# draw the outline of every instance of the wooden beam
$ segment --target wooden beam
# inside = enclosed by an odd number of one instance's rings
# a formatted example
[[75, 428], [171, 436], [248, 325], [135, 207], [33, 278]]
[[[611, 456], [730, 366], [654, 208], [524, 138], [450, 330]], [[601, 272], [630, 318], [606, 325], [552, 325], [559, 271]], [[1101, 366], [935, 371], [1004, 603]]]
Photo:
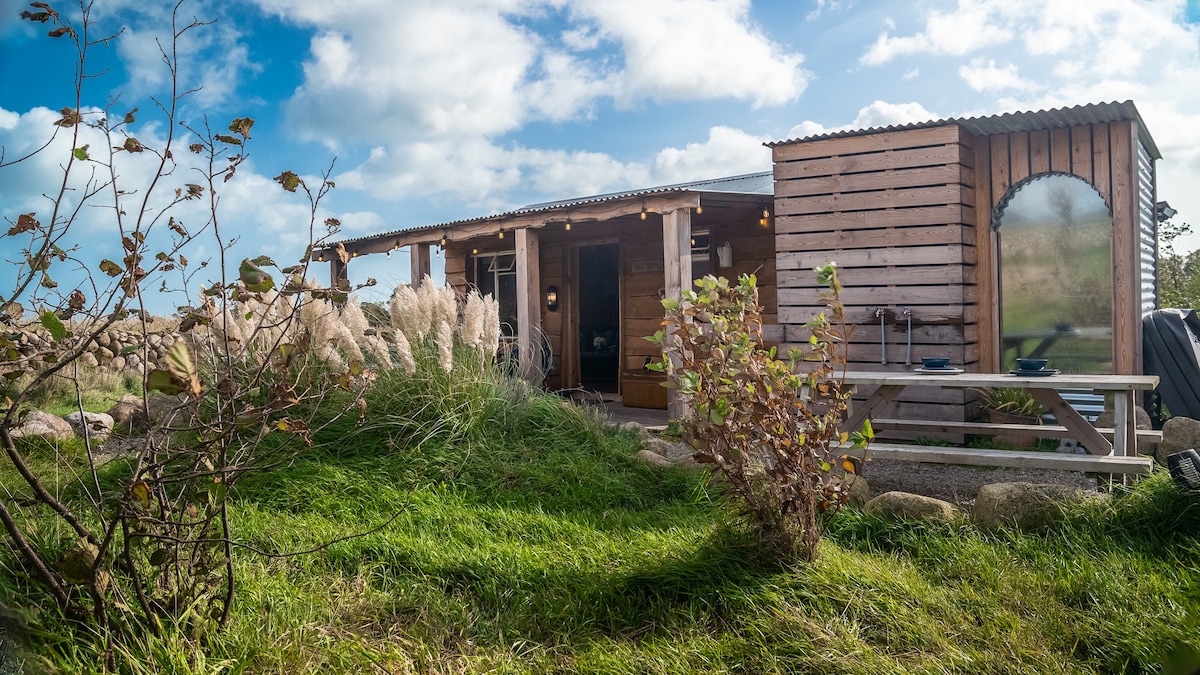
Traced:
[[430, 248], [428, 244], [414, 244], [409, 245], [410, 253], [410, 272], [411, 286], [416, 289], [425, 277], [430, 274]]
[[[692, 275], [690, 238], [691, 226], [691, 215], [689, 209], [676, 209], [663, 214], [664, 284], [666, 298], [679, 299], [683, 290], [690, 288]], [[668, 416], [672, 419], [677, 419], [685, 414], [685, 408], [676, 395], [676, 391], [668, 391]]]
[[541, 366], [542, 361], [540, 331], [541, 302], [538, 231], [526, 228], [515, 230], [517, 285], [517, 340], [519, 352], [519, 370], [525, 379], [536, 385], [540, 385], [542, 377]]
[[[700, 193], [684, 191], [617, 199], [563, 208], [540, 210], [534, 212], [488, 217], [459, 223], [404, 232], [382, 234], [343, 243], [347, 250], [361, 254], [378, 253], [416, 243], [430, 244], [439, 242], [444, 235], [449, 243], [496, 235], [502, 227], [506, 231], [525, 229], [537, 229], [564, 223], [569, 212], [572, 223], [611, 220], [624, 217], [638, 217], [643, 207], [651, 213], [665, 213], [672, 210], [694, 208], [700, 205]], [[759, 199], [758, 194], [746, 199]]]
[[336, 254], [334, 254], [330, 261], [330, 288], [336, 288], [344, 286], [348, 288], [348, 265], [342, 262]]
[[1112, 305], [1113, 337], [1113, 366], [1115, 374], [1132, 374], [1140, 372], [1139, 346], [1141, 333], [1140, 289], [1140, 239], [1138, 163], [1137, 154], [1138, 132], [1134, 121], [1113, 122], [1110, 128], [1113, 230], [1112, 234], [1113, 292]]
[[997, 250], [995, 233], [991, 229], [991, 210], [993, 202], [991, 171], [992, 167], [990, 137], [983, 136], [976, 139], [974, 144], [977, 165], [976, 202], [976, 225], [973, 229], [975, 239], [977, 272], [976, 279], [978, 290], [980, 322], [983, 326], [978, 344], [980, 369], [987, 372], [997, 372], [999, 368], [999, 351], [1000, 334]]
[[[1106, 456], [1054, 453], [1047, 452], [926, 446], [884, 443], [871, 443], [864, 453], [868, 459], [885, 459], [982, 466], [1070, 470], [1085, 472], [1148, 475], [1153, 470], [1153, 458]], [[843, 451], [862, 457], [864, 450], [843, 446]]]

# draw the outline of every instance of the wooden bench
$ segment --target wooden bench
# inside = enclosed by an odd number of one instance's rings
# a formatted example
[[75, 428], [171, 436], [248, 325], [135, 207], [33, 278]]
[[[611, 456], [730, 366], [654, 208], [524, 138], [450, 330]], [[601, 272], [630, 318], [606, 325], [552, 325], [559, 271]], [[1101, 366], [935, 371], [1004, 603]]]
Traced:
[[[908, 431], [936, 433], [960, 433], [984, 435], [993, 435], [1016, 432], [1044, 438], [1072, 438], [1072, 432], [1063, 426], [1053, 425], [996, 424], [979, 422], [934, 421], [924, 420], [916, 421], [881, 418], [872, 420], [872, 426], [876, 431], [883, 430]], [[1162, 443], [1162, 432], [1150, 430], [1136, 430], [1137, 442]], [[1114, 436], [1114, 428], [1095, 428], [1099, 433], [1111, 441]]]
[[1052, 469], [1111, 474], [1149, 475], [1153, 468], [1153, 458], [1139, 457], [989, 449], [933, 446], [872, 442], [865, 451], [844, 446], [844, 452], [869, 459], [883, 459], [978, 466]]

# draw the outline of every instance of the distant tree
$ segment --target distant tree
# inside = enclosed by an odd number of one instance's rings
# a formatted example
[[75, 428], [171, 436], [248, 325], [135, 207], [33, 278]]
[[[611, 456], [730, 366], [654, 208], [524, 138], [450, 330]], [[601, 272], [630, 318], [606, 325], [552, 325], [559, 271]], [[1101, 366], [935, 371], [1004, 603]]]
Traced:
[[1188, 308], [1200, 307], [1200, 250], [1182, 253], [1176, 251], [1174, 243], [1179, 237], [1193, 233], [1190, 225], [1186, 223], [1176, 224], [1169, 220], [1159, 225], [1159, 303], [1161, 307]]

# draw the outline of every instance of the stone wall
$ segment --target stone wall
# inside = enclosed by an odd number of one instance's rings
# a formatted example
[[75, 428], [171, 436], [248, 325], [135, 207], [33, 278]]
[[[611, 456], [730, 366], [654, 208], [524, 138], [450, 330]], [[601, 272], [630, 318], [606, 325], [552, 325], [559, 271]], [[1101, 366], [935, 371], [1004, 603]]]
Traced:
[[[120, 373], [127, 371], [141, 371], [144, 357], [151, 368], [155, 368], [171, 346], [183, 338], [176, 330], [162, 330], [146, 334], [145, 341], [148, 351], [143, 349], [143, 336], [141, 331], [118, 327], [110, 327], [88, 343], [86, 350], [79, 361], [84, 365], [101, 367]], [[26, 357], [51, 346], [52, 339], [48, 332], [41, 330], [20, 332], [17, 349]]]

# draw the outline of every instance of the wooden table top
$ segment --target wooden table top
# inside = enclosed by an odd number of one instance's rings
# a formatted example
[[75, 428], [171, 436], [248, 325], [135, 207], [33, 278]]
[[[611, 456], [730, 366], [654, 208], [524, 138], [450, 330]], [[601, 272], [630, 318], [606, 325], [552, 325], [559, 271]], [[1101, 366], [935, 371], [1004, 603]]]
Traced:
[[880, 385], [929, 386], [961, 388], [984, 387], [1018, 387], [1028, 389], [1092, 389], [1102, 391], [1148, 390], [1157, 387], [1159, 380], [1158, 376], [1148, 375], [1069, 374], [1063, 373], [1050, 376], [1036, 376], [964, 372], [960, 373], [933, 373], [885, 371], [846, 371], [844, 380], [846, 384], [857, 385], [876, 384]]

